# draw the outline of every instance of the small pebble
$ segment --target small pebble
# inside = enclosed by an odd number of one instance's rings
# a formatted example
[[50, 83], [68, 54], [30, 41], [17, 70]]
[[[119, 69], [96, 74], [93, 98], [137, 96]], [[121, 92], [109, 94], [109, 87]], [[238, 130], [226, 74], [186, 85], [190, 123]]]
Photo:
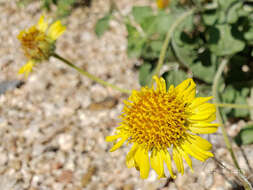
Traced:
[[61, 150], [66, 151], [67, 151], [71, 150], [74, 144], [74, 140], [72, 135], [70, 134], [61, 134], [60, 136], [59, 134], [58, 141], [59, 145]]
[[73, 172], [69, 170], [63, 170], [59, 176], [57, 177], [57, 181], [63, 183], [70, 183], [72, 181], [73, 177]]

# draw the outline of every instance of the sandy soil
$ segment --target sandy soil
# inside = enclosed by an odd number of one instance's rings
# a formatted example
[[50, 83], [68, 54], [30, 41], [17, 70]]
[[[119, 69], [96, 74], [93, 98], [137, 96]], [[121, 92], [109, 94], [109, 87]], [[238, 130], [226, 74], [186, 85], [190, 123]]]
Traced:
[[[157, 180], [154, 172], [150, 172], [150, 176], [146, 181], [139, 179], [139, 172], [134, 169], [128, 169], [125, 164], [125, 157], [130, 147], [125, 146], [117, 151], [110, 154], [109, 150], [112, 144], [105, 142], [105, 137], [111, 134], [119, 121], [118, 116], [123, 106], [122, 101], [128, 97], [109, 88], [105, 88], [80, 75], [57, 60], [52, 58], [49, 62], [41, 63], [27, 80], [17, 74], [18, 69], [27, 61], [23, 55], [16, 37], [19, 31], [37, 22], [41, 14], [40, 3], [36, 1], [25, 7], [18, 7], [15, 1], [0, 1], [0, 66], [1, 70], [0, 83], [8, 81], [21, 80], [25, 82], [19, 88], [11, 89], [0, 95], [0, 189], [11, 190], [78, 190], [86, 189], [93, 190], [139, 190], [178, 189], [183, 190], [194, 189], [223, 190], [235, 188], [234, 172], [227, 172], [216, 164], [213, 160], [208, 160], [205, 164], [194, 159], [193, 166], [195, 173], [190, 173], [188, 166], [184, 176], [178, 175], [175, 181], [165, 179]], [[110, 28], [101, 38], [97, 38], [94, 32], [94, 27], [96, 20], [104, 15], [109, 8], [109, 0], [93, 0], [91, 7], [80, 7], [75, 9], [70, 16], [63, 20], [67, 27], [67, 31], [57, 42], [57, 52], [67, 59], [71, 60], [81, 67], [103, 79], [128, 89], [139, 89], [138, 74], [134, 67], [138, 60], [129, 59], [126, 52], [127, 46], [127, 31], [118, 14], [114, 15], [119, 19], [110, 21]], [[213, 135], [206, 136], [213, 144], [213, 151], [218, 159], [229, 166], [233, 166], [225, 146], [220, 131]], [[117, 2], [119, 8], [123, 14], [129, 13], [133, 5], [145, 5], [153, 2], [146, 0], [122, 0]], [[246, 173], [250, 173], [240, 150], [235, 147], [240, 164]], [[248, 158], [253, 158], [252, 147], [246, 146], [244, 150]], [[241, 125], [236, 124], [230, 127], [230, 132], [233, 136]], [[253, 166], [253, 160], [250, 160], [250, 165]]]

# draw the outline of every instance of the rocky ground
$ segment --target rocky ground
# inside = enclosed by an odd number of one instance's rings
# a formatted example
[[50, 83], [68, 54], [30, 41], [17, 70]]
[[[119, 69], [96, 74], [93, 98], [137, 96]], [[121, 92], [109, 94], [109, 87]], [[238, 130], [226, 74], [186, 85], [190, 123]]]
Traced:
[[[178, 175], [175, 181], [165, 179], [157, 180], [154, 172], [150, 172], [150, 177], [146, 180], [140, 180], [139, 172], [134, 169], [128, 169], [124, 163], [126, 155], [130, 147], [124, 147], [110, 154], [109, 150], [112, 144], [105, 142], [105, 137], [111, 134], [119, 121], [118, 116], [123, 106], [122, 101], [128, 97], [109, 88], [105, 88], [80, 75], [57, 60], [52, 58], [49, 62], [45, 62], [39, 65], [27, 80], [17, 74], [18, 69], [27, 61], [23, 55], [16, 37], [20, 30], [36, 23], [41, 13], [39, 1], [35, 1], [25, 7], [19, 7], [14, 0], [0, 1], [0, 24], [1, 28], [0, 37], [0, 136], [0, 190], [80, 190], [84, 189], [95, 190], [154, 190], [177, 189], [181, 190], [196, 189], [220, 190], [237, 189], [235, 181], [236, 170], [232, 168], [232, 162], [224, 144], [221, 132], [206, 137], [213, 143], [213, 152], [219, 160], [232, 170], [228, 172], [211, 159], [204, 163], [193, 160], [194, 174], [187, 168], [184, 176]], [[129, 59], [126, 54], [127, 44], [127, 31], [119, 16], [114, 15], [120, 19], [110, 21], [110, 29], [101, 38], [97, 38], [94, 32], [94, 26], [97, 19], [102, 17], [109, 8], [109, 0], [93, 0], [90, 7], [79, 7], [73, 10], [72, 14], [63, 21], [67, 26], [66, 33], [57, 41], [57, 52], [66, 58], [71, 60], [79, 66], [104, 79], [125, 88], [139, 88], [137, 71], [133, 67], [139, 60]], [[119, 8], [123, 14], [127, 14], [133, 5], [143, 5], [153, 3], [147, 0], [122, 0], [117, 2]], [[249, 177], [253, 178], [241, 150], [235, 147], [238, 159], [243, 169]], [[230, 135], [235, 135], [244, 122], [229, 127]], [[245, 146], [244, 151], [248, 158], [253, 158], [252, 146]], [[249, 165], [253, 166], [253, 160], [249, 159]]]

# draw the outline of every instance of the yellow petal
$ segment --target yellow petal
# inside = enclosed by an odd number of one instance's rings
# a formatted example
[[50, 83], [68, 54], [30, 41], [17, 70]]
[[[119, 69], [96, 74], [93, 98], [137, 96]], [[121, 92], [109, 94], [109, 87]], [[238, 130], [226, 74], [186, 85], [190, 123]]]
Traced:
[[137, 144], [133, 144], [133, 145], [131, 149], [127, 155], [126, 158], [126, 164], [128, 168], [135, 167], [135, 163], [134, 158], [136, 152], [138, 148], [138, 145]]
[[194, 83], [192, 79], [191, 78], [184, 80], [184, 81], [177, 86], [176, 86], [175, 90], [180, 93], [181, 92], [185, 91], [191, 84], [193, 82]]
[[66, 27], [62, 25], [60, 21], [56, 21], [56, 22], [52, 24], [49, 28], [48, 35], [52, 40], [56, 40], [57, 38], [61, 36], [66, 29]]
[[140, 176], [142, 179], [146, 179], [148, 177], [149, 173], [150, 166], [149, 163], [148, 151], [143, 148], [138, 148], [135, 154], [135, 158], [134, 158], [138, 167], [139, 167], [140, 171]]
[[190, 142], [196, 145], [200, 148], [207, 151], [211, 150], [212, 146], [212, 144], [205, 139], [199, 136], [195, 135], [189, 135]]
[[192, 128], [193, 127], [199, 128], [197, 127], [202, 128], [203, 128], [211, 126], [212, 127], [217, 127], [221, 125], [217, 123], [209, 123], [203, 122], [199, 122], [197, 123], [192, 124]]
[[212, 153], [208, 151], [206, 151], [202, 149], [198, 146], [194, 144], [191, 146], [194, 151], [197, 152], [197, 151], [202, 154], [202, 155], [204, 159], [204, 161], [210, 157], [213, 157], [214, 156], [213, 153]]
[[215, 113], [211, 115], [209, 115], [211, 116], [204, 121], [207, 123], [209, 122], [209, 123], [214, 121], [216, 118], [216, 113]]
[[169, 90], [168, 88], [168, 93], [172, 93], [175, 89], [174, 85], [170, 85]]
[[194, 124], [199, 123], [197, 122], [204, 123], [208, 123], [213, 122], [216, 118], [216, 113], [211, 113], [201, 116], [198, 117], [196, 115], [195, 118], [194, 118], [190, 116], [189, 117], [188, 119], [187, 119], [189, 123]]
[[124, 136], [126, 137], [122, 137], [122, 139], [116, 143], [114, 145], [111, 149], [110, 152], [112, 152], [121, 147], [128, 138], [129, 137]]
[[211, 116], [216, 114], [216, 109], [214, 105], [209, 103], [204, 103], [206, 104], [203, 104], [199, 106], [194, 109], [193, 110], [193, 115], [189, 116], [188, 120], [191, 121], [191, 120], [194, 121], [202, 121], [206, 120], [211, 117]]
[[136, 90], [132, 90], [132, 93], [130, 97], [129, 98], [130, 101], [134, 102], [138, 101], [139, 97], [138, 96], [139, 92]]
[[46, 32], [46, 31], [48, 27], [48, 22], [44, 20], [44, 16], [42, 15], [39, 20], [36, 26], [36, 28], [42, 32]]
[[166, 84], [165, 80], [161, 77], [161, 78], [156, 77], [158, 76], [154, 76], [153, 78], [156, 82], [157, 88], [157, 92], [164, 92], [165, 94], [166, 90]]
[[193, 110], [194, 113], [198, 113], [199, 114], [203, 112], [210, 112], [212, 109], [212, 111], [216, 111], [216, 108], [214, 104], [209, 103], [205, 103], [203, 104], [202, 104], [195, 108]]
[[27, 78], [29, 74], [32, 70], [32, 69], [35, 64], [36, 63], [32, 60], [29, 60], [27, 63], [20, 68], [18, 74], [24, 74], [26, 78]]
[[196, 93], [196, 85], [192, 79], [190, 85], [184, 92], [183, 92], [185, 100], [188, 102], [192, 102], [194, 100]]
[[184, 142], [182, 145], [183, 150], [192, 156], [201, 161], [205, 161], [207, 158], [212, 157], [213, 157], [213, 154], [207, 150], [210, 150], [212, 145], [206, 140], [200, 137], [195, 135], [190, 135], [189, 133], [189, 137]]
[[204, 103], [205, 103], [214, 97], [211, 97], [213, 96], [209, 97], [198, 97], [193, 100], [190, 106], [192, 109], [193, 109]]
[[185, 143], [181, 145], [183, 150], [184, 151], [189, 154], [193, 157], [201, 161], [205, 161], [205, 157], [203, 157], [203, 155], [201, 153], [197, 152], [194, 151], [190, 145], [191, 144]]
[[217, 131], [219, 124], [203, 123], [193, 123], [195, 124], [191, 124], [189, 127], [189, 130], [194, 133], [202, 134], [206, 134], [215, 133]]
[[172, 178], [176, 178], [176, 177], [173, 172], [172, 167], [171, 158], [169, 152], [167, 150], [163, 150], [161, 151], [162, 159], [163, 160], [164, 160], [166, 164], [170, 174]]
[[154, 149], [151, 154], [150, 163], [151, 163], [151, 167], [155, 170], [158, 175], [158, 178], [164, 177], [164, 172], [163, 161], [161, 153], [155, 149]]
[[24, 30], [20, 31], [20, 32], [17, 36], [18, 39], [21, 40], [22, 40], [22, 39], [26, 32], [27, 31]]
[[183, 175], [184, 173], [184, 169], [182, 157], [179, 153], [176, 147], [173, 147], [173, 159], [175, 162], [177, 168], [179, 172]]
[[122, 136], [118, 134], [119, 135], [107, 136], [106, 138], [106, 142], [111, 142], [116, 140], [121, 137], [122, 137]]
[[178, 146], [178, 150], [181, 155], [185, 160], [186, 162], [189, 166], [192, 172], [193, 172], [192, 163], [192, 161], [186, 152], [182, 151], [184, 150], [182, 149], [179, 147]]

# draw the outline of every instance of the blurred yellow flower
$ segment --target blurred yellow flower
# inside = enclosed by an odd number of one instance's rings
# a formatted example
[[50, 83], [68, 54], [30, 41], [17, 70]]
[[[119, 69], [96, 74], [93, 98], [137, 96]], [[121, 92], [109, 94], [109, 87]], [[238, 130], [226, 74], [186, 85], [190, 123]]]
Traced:
[[166, 8], [169, 4], [170, 0], [156, 0], [157, 6], [158, 8], [162, 9]]
[[133, 91], [128, 101], [124, 102], [125, 106], [121, 115], [122, 121], [116, 129], [116, 135], [106, 137], [106, 142], [115, 141], [119, 139], [110, 150], [114, 151], [123, 145], [126, 141], [134, 144], [126, 157], [126, 163], [128, 167], [134, 167], [140, 171], [140, 175], [143, 179], [147, 178], [149, 174], [150, 166], [157, 172], [158, 178], [165, 177], [165, 173], [164, 162], [172, 178], [175, 178], [172, 167], [172, 159], [174, 160], [177, 170], [183, 175], [184, 171], [183, 158], [192, 170], [192, 162], [189, 155], [203, 162], [214, 155], [210, 151], [212, 146], [208, 141], [194, 134], [195, 133], [200, 134], [215, 133], [219, 124], [211, 123], [216, 117], [216, 107], [212, 104], [206, 102], [213, 97], [195, 97], [196, 91], [196, 85], [192, 79], [188, 79], [184, 81], [176, 87], [172, 85], [166, 91], [166, 84], [163, 78], [154, 77], [157, 88], [142, 87], [140, 91]]
[[17, 37], [21, 43], [22, 48], [26, 57], [29, 59], [27, 63], [19, 70], [19, 74], [23, 74], [24, 73], [26, 77], [27, 77], [32, 70], [32, 68], [35, 64], [36, 63], [44, 60], [48, 60], [50, 56], [54, 53], [55, 49], [55, 43], [56, 39], [62, 35], [66, 28], [62, 25], [60, 21], [57, 21], [53, 23], [49, 26], [48, 22], [44, 20], [44, 16], [41, 16], [38, 22], [35, 26], [33, 26], [26, 30], [21, 31]]

